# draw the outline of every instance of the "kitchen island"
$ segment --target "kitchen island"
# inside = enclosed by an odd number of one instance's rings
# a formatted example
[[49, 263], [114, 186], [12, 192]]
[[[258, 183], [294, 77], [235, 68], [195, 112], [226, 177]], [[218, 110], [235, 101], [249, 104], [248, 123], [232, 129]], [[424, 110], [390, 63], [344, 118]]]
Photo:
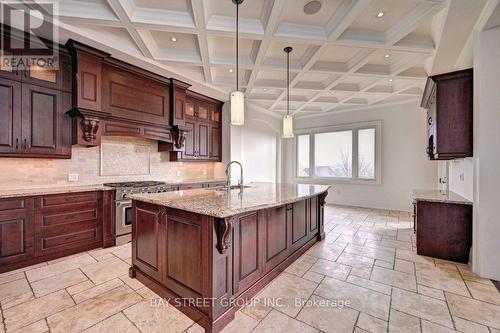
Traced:
[[244, 305], [244, 301], [255, 295], [316, 242], [324, 238], [324, 204], [329, 186], [320, 185], [264, 183], [253, 183], [242, 190], [238, 188], [228, 191], [221, 188], [197, 189], [164, 193], [131, 195], [133, 209], [132, 238], [132, 265], [129, 276], [136, 278], [203, 327], [206, 332], [218, 332], [232, 320], [238, 308]]

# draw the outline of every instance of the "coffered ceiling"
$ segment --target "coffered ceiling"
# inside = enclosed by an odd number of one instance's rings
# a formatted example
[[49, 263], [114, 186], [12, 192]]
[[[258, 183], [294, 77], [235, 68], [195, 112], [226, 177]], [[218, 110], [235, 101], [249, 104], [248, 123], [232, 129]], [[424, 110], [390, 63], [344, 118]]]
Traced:
[[[366, 107], [375, 104], [396, 103], [421, 97], [427, 74], [424, 64], [433, 56], [438, 38], [435, 17], [444, 7], [444, 0], [321, 0], [321, 10], [311, 15], [304, 13], [304, 6], [311, 0], [245, 0], [240, 9], [240, 85], [245, 93], [248, 105], [275, 115], [284, 114], [286, 102], [286, 59], [283, 50], [284, 46], [292, 46], [291, 61], [291, 112], [299, 117]], [[235, 87], [235, 7], [230, 0], [59, 0], [59, 20], [63, 25], [91, 39], [159, 67], [167, 68], [172, 72], [227, 96]]]

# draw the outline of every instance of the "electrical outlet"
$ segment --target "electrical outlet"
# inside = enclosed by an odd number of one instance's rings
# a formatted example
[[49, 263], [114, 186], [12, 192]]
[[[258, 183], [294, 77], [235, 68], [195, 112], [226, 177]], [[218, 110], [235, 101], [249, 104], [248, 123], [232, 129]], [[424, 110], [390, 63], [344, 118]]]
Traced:
[[79, 175], [75, 173], [69, 173], [68, 176], [68, 181], [71, 182], [77, 182], [79, 178]]

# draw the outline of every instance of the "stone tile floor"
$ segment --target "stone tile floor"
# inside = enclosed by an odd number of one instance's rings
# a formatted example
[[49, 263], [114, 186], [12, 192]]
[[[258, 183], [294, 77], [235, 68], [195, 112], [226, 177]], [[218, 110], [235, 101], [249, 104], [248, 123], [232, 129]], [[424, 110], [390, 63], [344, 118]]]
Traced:
[[[223, 332], [375, 332], [459, 332], [500, 333], [500, 295], [491, 281], [480, 277], [471, 272], [469, 266], [415, 255], [415, 240], [410, 213], [335, 206], [327, 206], [325, 213], [326, 239], [309, 250], [256, 297], [254, 302], [238, 312], [235, 319]], [[153, 293], [136, 280], [128, 278], [131, 251], [128, 245], [95, 250], [0, 275], [0, 332], [184, 332], [202, 332], [202, 328], [171, 306], [152, 306]]]

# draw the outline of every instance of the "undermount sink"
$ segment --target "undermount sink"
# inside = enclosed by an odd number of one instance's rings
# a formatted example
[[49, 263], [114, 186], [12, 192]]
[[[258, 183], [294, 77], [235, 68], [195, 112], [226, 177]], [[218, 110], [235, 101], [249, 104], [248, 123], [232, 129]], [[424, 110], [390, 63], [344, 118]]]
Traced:
[[[212, 188], [206, 188], [208, 189], [212, 189], [218, 191], [228, 191], [227, 185], [222, 187]], [[236, 185], [231, 185], [229, 189], [231, 190], [240, 189], [240, 186]], [[243, 188], [250, 188], [253, 186], [248, 185], [244, 185]]]

